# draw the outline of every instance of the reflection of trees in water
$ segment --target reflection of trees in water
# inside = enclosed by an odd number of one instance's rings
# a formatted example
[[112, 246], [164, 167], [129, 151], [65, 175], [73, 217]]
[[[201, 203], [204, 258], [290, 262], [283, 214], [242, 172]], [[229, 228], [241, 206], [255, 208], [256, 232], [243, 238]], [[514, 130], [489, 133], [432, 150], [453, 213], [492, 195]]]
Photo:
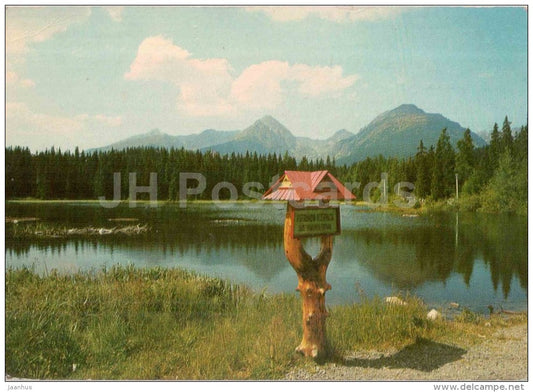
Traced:
[[365, 229], [343, 233], [352, 239], [353, 245], [344, 249], [336, 249], [336, 254], [342, 253], [341, 257], [335, 258], [341, 262], [351, 262], [354, 258], [382, 281], [402, 289], [412, 288], [429, 281], [446, 281], [454, 271], [461, 274], [466, 285], [470, 283], [475, 261], [482, 259], [489, 269], [493, 288], [496, 291], [500, 285], [505, 299], [509, 294], [513, 277], [517, 277], [523, 289], [527, 289], [527, 221], [519, 217], [508, 216], [460, 215], [457, 227], [449, 214], [444, 216], [432, 217], [429, 225], [414, 225], [407, 229], [390, 228], [381, 230]]
[[[100, 236], [96, 238], [69, 238], [39, 239], [19, 241], [11, 239], [6, 242], [6, 253], [18, 257], [28, 255], [31, 248], [54, 255], [64, 253], [69, 247], [77, 253], [89, 249], [106, 248], [111, 254], [115, 249], [150, 252], [158, 252], [165, 256], [173, 256], [177, 259], [193, 253], [202, 264], [213, 264], [213, 260], [223, 265], [227, 260], [220, 259], [219, 255], [229, 255], [233, 258], [231, 262], [243, 265], [256, 275], [264, 279], [271, 279], [287, 266], [283, 250], [282, 227], [246, 224], [205, 221], [198, 224], [197, 220], [194, 224], [186, 225], [182, 222], [169, 225], [164, 224], [155, 228], [148, 234], [134, 237], [122, 236]], [[206, 254], [213, 257], [200, 257]], [[267, 252], [270, 257], [264, 257]]]
[[497, 290], [500, 284], [505, 297], [509, 294], [513, 277], [518, 278], [521, 287], [526, 289], [528, 284], [528, 264], [527, 217], [502, 214], [497, 215], [465, 214], [461, 218], [460, 230], [464, 233], [465, 242], [473, 243], [477, 240], [475, 252], [487, 264], [490, 269], [493, 288]]
[[[201, 256], [205, 254], [216, 256], [227, 256], [232, 257], [231, 262], [243, 265], [257, 276], [264, 279], [269, 280], [275, 276], [287, 266], [284, 254], [282, 237], [283, 227], [274, 226], [243, 224], [221, 223], [210, 222], [207, 226], [197, 227], [175, 233], [166, 232], [165, 236], [159, 238], [161, 248], [166, 252], [177, 253], [182, 256], [194, 250], [196, 256]], [[198, 259], [207, 264], [213, 262], [213, 258], [203, 258]], [[217, 260], [218, 263], [224, 264], [226, 260]]]
[[[465, 284], [469, 285], [476, 261], [483, 260], [490, 272], [493, 289], [501, 288], [505, 298], [509, 293], [513, 279], [517, 279], [523, 289], [527, 289], [527, 217], [500, 215], [466, 214], [460, 213], [457, 223], [455, 214], [434, 215], [428, 218], [419, 218], [410, 226], [393, 226], [377, 229], [344, 230], [342, 236], [337, 238], [333, 256], [335, 263], [345, 264], [358, 262], [386, 284], [402, 289], [415, 287], [430, 281], [446, 281], [453, 272], [461, 274]], [[226, 263], [221, 257], [232, 257], [231, 262], [243, 265], [257, 276], [269, 280], [288, 266], [283, 252], [282, 224], [261, 224], [256, 221], [243, 219], [242, 215], [230, 216], [233, 212], [222, 214], [217, 210], [208, 211], [196, 209], [156, 208], [139, 208], [133, 211], [141, 224], [147, 223], [152, 229], [148, 234], [134, 237], [122, 236], [68, 239], [38, 239], [30, 241], [16, 241], [6, 235], [6, 254], [18, 256], [27, 255], [31, 247], [53, 254], [64, 252], [71, 246], [76, 251], [92, 248], [104, 247], [112, 252], [116, 249], [130, 249], [134, 251], [160, 252], [164, 255], [179, 258], [193, 253], [202, 264]], [[71, 209], [67, 209], [67, 227], [79, 227], [80, 220], [97, 221], [109, 227], [117, 224], [107, 221], [109, 216], [129, 217], [134, 213], [127, 209], [109, 210], [91, 207], [81, 210], [85, 215], [81, 218]], [[64, 206], [46, 214], [60, 222], [55, 214], [66, 211]], [[21, 216], [37, 216], [38, 209], [30, 212], [16, 211]]]
[[416, 287], [428, 281], [445, 281], [453, 270], [453, 252], [451, 260], [449, 248], [453, 245], [453, 236], [451, 242], [446, 235], [442, 236], [432, 230], [407, 229], [395, 229], [377, 230], [367, 229], [345, 232], [353, 241], [351, 248], [351, 257], [341, 257], [342, 262], [350, 262], [355, 258], [376, 277], [387, 284], [392, 284], [395, 288], [406, 289]]

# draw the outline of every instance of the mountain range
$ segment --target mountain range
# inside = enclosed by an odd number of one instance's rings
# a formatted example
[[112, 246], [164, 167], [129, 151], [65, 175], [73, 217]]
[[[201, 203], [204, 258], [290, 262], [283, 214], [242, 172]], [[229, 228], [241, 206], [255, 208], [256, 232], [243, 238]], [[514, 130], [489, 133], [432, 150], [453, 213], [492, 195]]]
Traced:
[[[242, 131], [221, 131], [210, 129], [197, 134], [174, 136], [156, 130], [128, 138], [112, 144], [91, 150], [107, 151], [113, 149], [118, 150], [130, 147], [148, 146], [168, 148], [181, 148], [205, 151], [215, 151], [221, 154], [255, 152], [262, 154], [274, 153], [279, 154], [288, 153], [299, 160], [304, 156], [310, 159], [334, 157], [339, 164], [348, 164], [381, 154], [386, 157], [407, 157], [415, 154], [421, 139], [427, 147], [436, 144], [442, 130], [446, 128], [453, 147], [462, 138], [465, 130], [459, 123], [452, 121], [437, 113], [427, 113], [412, 104], [406, 104], [381, 114], [355, 134], [344, 129], [338, 131], [328, 139], [320, 140], [296, 136], [282, 124], [271, 116], [264, 116]], [[482, 146], [487, 143], [479, 136], [472, 131], [474, 146]]]

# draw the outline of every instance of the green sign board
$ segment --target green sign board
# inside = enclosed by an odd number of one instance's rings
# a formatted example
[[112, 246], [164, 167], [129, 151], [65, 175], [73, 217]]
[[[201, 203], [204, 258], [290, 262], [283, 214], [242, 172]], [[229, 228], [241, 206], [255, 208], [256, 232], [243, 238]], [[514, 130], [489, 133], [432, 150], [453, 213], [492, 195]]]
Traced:
[[335, 235], [340, 234], [340, 212], [339, 207], [329, 207], [325, 208], [315, 207], [306, 207], [308, 208], [293, 209], [294, 216], [293, 219], [293, 238], [326, 235]]

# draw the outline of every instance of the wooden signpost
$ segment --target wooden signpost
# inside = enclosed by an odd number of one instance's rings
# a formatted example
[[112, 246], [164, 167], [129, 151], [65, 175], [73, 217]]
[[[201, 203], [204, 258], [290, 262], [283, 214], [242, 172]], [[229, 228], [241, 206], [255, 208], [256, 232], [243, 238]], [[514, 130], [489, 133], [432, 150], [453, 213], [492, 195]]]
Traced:
[[[306, 356], [317, 358], [323, 356], [326, 352], [326, 322], [327, 312], [325, 304], [325, 293], [332, 287], [326, 280], [326, 272], [332, 256], [333, 240], [334, 235], [340, 234], [340, 207], [329, 207], [329, 200], [352, 200], [356, 197], [327, 171], [312, 172], [290, 171], [285, 171], [284, 175], [262, 196], [265, 200], [288, 200], [284, 231], [284, 244], [285, 254], [290, 264], [296, 272], [298, 279], [298, 285], [296, 290], [300, 292], [302, 303], [303, 338], [296, 351]], [[313, 258], [306, 252], [301, 241], [305, 237], [320, 237], [321, 245], [319, 254]], [[300, 202], [305, 200], [312, 200], [319, 201], [319, 206], [304, 207], [298, 206], [296, 202]]]

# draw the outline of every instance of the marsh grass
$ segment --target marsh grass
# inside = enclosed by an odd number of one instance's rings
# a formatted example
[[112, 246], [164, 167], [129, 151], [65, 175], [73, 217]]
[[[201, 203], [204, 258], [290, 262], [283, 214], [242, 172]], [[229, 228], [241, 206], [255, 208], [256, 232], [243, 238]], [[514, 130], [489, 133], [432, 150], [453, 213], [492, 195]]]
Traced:
[[8, 374], [28, 378], [53, 379], [259, 379], [279, 377], [292, 360], [291, 351], [298, 344], [300, 311], [298, 299], [293, 296], [269, 296], [253, 293], [245, 287], [233, 285], [218, 279], [198, 276], [176, 269], [136, 269], [132, 267], [115, 267], [96, 272], [62, 276], [54, 271], [42, 278], [29, 269], [7, 270], [6, 275], [6, 366]]
[[[148, 380], [165, 379], [198, 380], [278, 379], [294, 366], [305, 365], [307, 361], [293, 353], [301, 338], [301, 301], [296, 295], [255, 293], [246, 288], [219, 279], [196, 275], [179, 269], [118, 267], [64, 276], [53, 271], [43, 277], [28, 268], [6, 270], [6, 371], [10, 376], [39, 379]], [[395, 347], [400, 348], [420, 338], [432, 339], [460, 335], [465, 327], [450, 327], [444, 322], [427, 322], [423, 303], [415, 298], [406, 298], [407, 306], [391, 306], [378, 299], [365, 299], [361, 304], [331, 308], [327, 330], [333, 358], [358, 349]]]

